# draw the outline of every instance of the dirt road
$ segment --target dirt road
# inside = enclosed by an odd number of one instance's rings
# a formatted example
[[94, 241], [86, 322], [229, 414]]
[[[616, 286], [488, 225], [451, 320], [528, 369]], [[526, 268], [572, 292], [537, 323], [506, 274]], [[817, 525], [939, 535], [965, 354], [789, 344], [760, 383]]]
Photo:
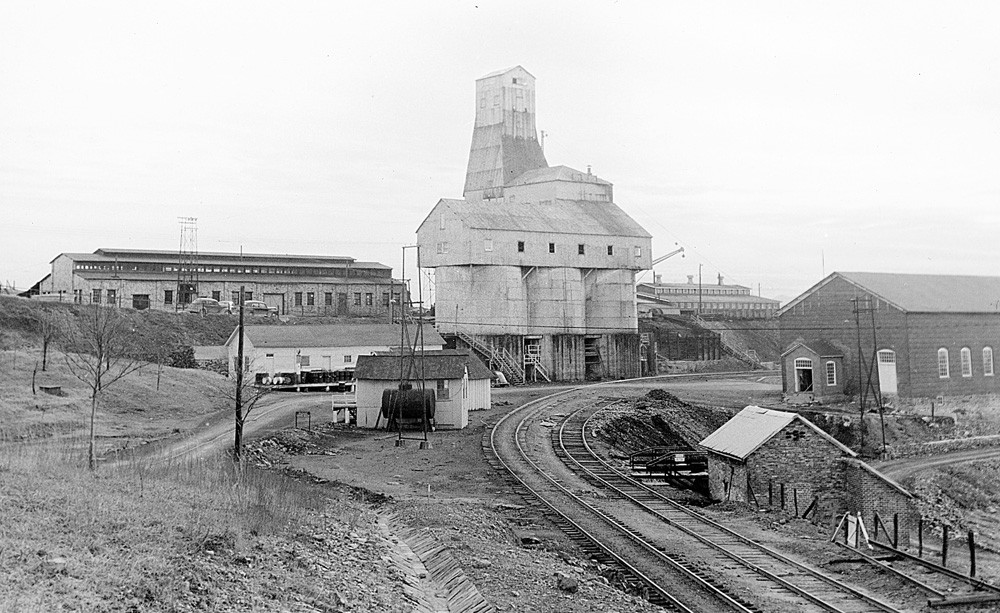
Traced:
[[920, 457], [904, 458], [882, 462], [874, 465], [879, 471], [897, 481], [906, 479], [921, 471], [945, 466], [1000, 458], [1000, 448], [992, 447], [980, 449], [965, 450]]

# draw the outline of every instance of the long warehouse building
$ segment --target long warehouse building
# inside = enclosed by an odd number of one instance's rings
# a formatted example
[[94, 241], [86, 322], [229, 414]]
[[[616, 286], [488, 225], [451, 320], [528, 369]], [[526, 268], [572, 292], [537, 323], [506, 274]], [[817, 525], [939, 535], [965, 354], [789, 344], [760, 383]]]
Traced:
[[51, 261], [51, 272], [28, 291], [33, 298], [84, 304], [107, 304], [136, 309], [181, 310], [197, 296], [237, 302], [240, 286], [245, 287], [246, 299], [262, 300], [282, 314], [356, 316], [390, 315], [390, 306], [400, 303], [401, 282], [393, 279], [391, 267], [375, 262], [360, 262], [351, 257], [277, 254], [202, 253], [184, 262], [175, 251], [101, 248], [92, 253], [62, 253]]

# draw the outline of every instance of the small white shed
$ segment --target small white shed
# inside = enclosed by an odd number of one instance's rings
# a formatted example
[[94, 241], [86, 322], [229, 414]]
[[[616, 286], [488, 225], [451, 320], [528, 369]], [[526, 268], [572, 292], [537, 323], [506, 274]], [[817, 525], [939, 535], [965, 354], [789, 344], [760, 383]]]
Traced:
[[[463, 350], [424, 351], [423, 357], [418, 353], [413, 360], [415, 367], [409, 375], [403, 378], [415, 388], [419, 387], [419, 380], [422, 369], [426, 387], [435, 390], [436, 400], [435, 427], [450, 429], [461, 429], [467, 427], [469, 411], [490, 409], [491, 403], [491, 383], [492, 373], [475, 355]], [[398, 353], [360, 356], [355, 370], [358, 426], [370, 428], [385, 427], [387, 420], [379, 418], [383, 391], [397, 389], [400, 382], [401, 362], [404, 373], [411, 362], [410, 354], [402, 356]]]

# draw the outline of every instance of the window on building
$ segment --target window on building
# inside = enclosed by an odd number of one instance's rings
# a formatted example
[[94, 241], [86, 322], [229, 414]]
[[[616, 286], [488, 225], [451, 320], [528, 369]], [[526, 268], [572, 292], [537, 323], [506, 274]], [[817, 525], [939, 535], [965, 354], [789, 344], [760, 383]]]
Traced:
[[639, 259], [642, 255], [642, 248], [639, 246], [635, 246], [634, 251], [634, 257]]
[[344, 358], [344, 363], [352, 363], [352, 355], [345, 355]]
[[444, 214], [443, 213], [440, 215], [439, 222], [439, 229], [441, 230], [445, 230], [446, 228], [446, 219]]
[[150, 296], [147, 294], [132, 294], [132, 308], [138, 310], [144, 310], [150, 308]]
[[493, 250], [493, 240], [488, 238], [484, 240], [484, 251], [487, 252], [492, 252]]
[[552, 242], [550, 242], [548, 247], [549, 249], [549, 253], [556, 253], [556, 244]]
[[962, 377], [972, 377], [973, 374], [972, 369], [971, 350], [967, 347], [963, 347], [960, 351], [960, 356]]
[[310, 356], [306, 355], [300, 355], [299, 358], [300, 367], [309, 367], [310, 365]]
[[332, 306], [333, 304], [333, 293], [331, 292], [326, 292], [324, 296], [324, 305], [327, 306]]
[[361, 306], [362, 295], [360, 292], [356, 292], [355, 294], [354, 292], [354, 305], [357, 306]]
[[251, 291], [244, 291], [244, 300], [249, 301], [249, 300], [253, 300], [253, 292]]
[[523, 241], [517, 241], [517, 251], [522, 254], [525, 250], [525, 242]]
[[102, 293], [101, 289], [97, 288], [92, 290], [92, 303], [97, 304], [101, 303]]
[[449, 399], [449, 391], [448, 380], [444, 379], [440, 379], [436, 381], [436, 394], [438, 399]]
[[221, 291], [214, 291], [213, 289], [212, 294], [212, 298], [217, 301], [221, 301]]
[[239, 291], [233, 291], [231, 292], [232, 298], [232, 300], [234, 304], [239, 305], [240, 301], [240, 295]]
[[303, 306], [303, 293], [301, 292], [295, 292], [294, 295], [294, 306], [299, 307]]
[[983, 372], [984, 376], [994, 376], [993, 359], [993, 352], [991, 347], [984, 347], [982, 351], [983, 363]]
[[614, 255], [614, 250], [613, 245], [608, 245], [607, 248], [607, 255], [612, 256]]
[[382, 295], [382, 305], [385, 306], [389, 306], [390, 302], [390, 294], [387, 292], [383, 292]]
[[938, 351], [938, 368], [939, 378], [949, 378], [950, 375], [948, 350], [945, 348], [940, 348]]
[[585, 244], [578, 244], [578, 254], [581, 255], [585, 255]]
[[826, 382], [827, 386], [837, 386], [837, 380], [836, 363], [833, 361], [827, 361], [825, 367], [826, 365]]
[[310, 306], [315, 306], [315, 293], [313, 292], [308, 292], [307, 295], [307, 305]]
[[117, 294], [116, 289], [107, 289], [107, 303], [111, 305], [117, 305]]
[[[74, 303], [79, 304], [83, 302], [82, 295], [82, 290], [80, 289], [74, 289]], [[169, 289], [167, 292], [169, 296]]]
[[373, 304], [373, 293], [365, 293], [365, 305], [368, 306], [372, 306]]

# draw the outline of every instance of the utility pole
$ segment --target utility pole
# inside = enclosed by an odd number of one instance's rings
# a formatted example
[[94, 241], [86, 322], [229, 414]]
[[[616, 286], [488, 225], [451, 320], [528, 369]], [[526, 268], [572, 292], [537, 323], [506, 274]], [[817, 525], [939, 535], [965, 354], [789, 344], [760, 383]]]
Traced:
[[698, 289], [698, 315], [701, 316], [702, 312], [702, 264], [699, 264]]
[[235, 415], [234, 461], [239, 464], [241, 460], [241, 450], [244, 419], [242, 408], [242, 391], [244, 375], [244, 296], [245, 286], [241, 285], [239, 292], [239, 310], [237, 362], [236, 366]]

